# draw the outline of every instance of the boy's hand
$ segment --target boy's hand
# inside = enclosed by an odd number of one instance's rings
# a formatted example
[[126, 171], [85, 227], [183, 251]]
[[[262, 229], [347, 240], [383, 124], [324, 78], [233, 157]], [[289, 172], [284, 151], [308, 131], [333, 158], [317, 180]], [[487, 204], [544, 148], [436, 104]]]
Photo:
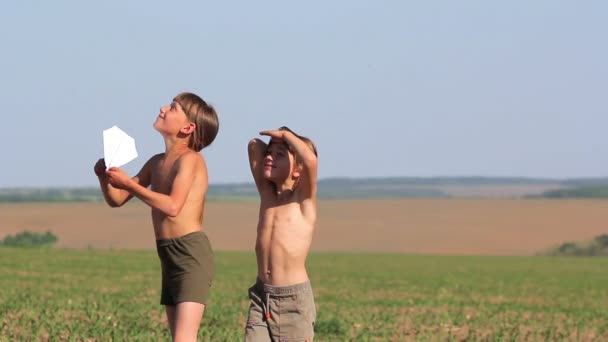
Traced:
[[132, 180], [128, 175], [128, 174], [121, 169], [117, 167], [112, 167], [105, 172], [109, 180], [109, 183], [114, 187], [118, 189], [128, 190]]
[[96, 176], [101, 177], [105, 176], [106, 167], [105, 162], [106, 161], [102, 158], [96, 162], [96, 163], [94, 167], [94, 171], [96, 175]]
[[284, 139], [284, 135], [286, 132], [287, 131], [275, 130], [266, 130], [260, 132], [260, 135], [270, 136], [271, 138], [271, 140], [282, 140]]

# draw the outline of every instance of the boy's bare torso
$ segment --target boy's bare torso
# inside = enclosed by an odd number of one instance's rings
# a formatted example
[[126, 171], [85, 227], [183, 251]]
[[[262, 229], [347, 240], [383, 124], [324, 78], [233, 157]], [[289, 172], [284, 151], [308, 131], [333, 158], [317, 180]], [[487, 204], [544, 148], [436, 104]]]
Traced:
[[312, 240], [316, 216], [316, 211], [312, 200], [308, 199], [302, 202], [296, 200], [297, 192], [286, 199], [279, 200], [275, 195], [270, 198], [262, 198], [261, 203], [259, 220], [257, 230], [256, 251], [258, 267], [258, 278], [264, 283], [276, 286], [286, 286], [301, 283], [308, 280], [305, 264]]
[[[206, 166], [202, 157], [197, 153], [199, 161], [195, 165], [194, 179], [183, 207], [177, 216], [173, 217], [167, 215], [155, 208], [151, 209], [152, 220], [156, 239], [166, 239], [179, 237], [202, 229], [205, 197], [205, 193], [207, 189]], [[173, 156], [167, 156], [164, 154], [155, 155], [156, 160], [151, 164], [151, 190], [164, 194], [170, 194], [172, 185], [178, 170], [181, 155]]]

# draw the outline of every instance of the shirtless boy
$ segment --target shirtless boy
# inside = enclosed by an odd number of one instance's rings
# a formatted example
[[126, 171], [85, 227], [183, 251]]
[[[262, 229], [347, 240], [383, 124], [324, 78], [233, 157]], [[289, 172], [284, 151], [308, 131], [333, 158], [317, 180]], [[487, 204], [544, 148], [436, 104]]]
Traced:
[[256, 245], [255, 249], [257, 258], [257, 281], [249, 290], [250, 307], [245, 332], [245, 341], [312, 341], [314, 334], [313, 330], [316, 314], [313, 294], [305, 264], [312, 240], [316, 217], [317, 169], [317, 153], [315, 145], [307, 138], [297, 135], [286, 127], [280, 129], [260, 132], [260, 134], [271, 137], [268, 145], [258, 138], [249, 141], [248, 150], [251, 171], [260, 195], [260, 206]]
[[99, 179], [100, 186], [106, 201], [111, 207], [120, 207], [135, 196], [151, 207], [151, 215], [162, 272], [162, 283], [161, 304], [165, 306], [173, 341], [196, 341], [199, 326], [203, 315], [208, 294], [215, 271], [213, 252], [206, 236], [202, 231], [205, 197], [208, 187], [208, 177], [206, 163], [200, 151], [214, 141], [220, 125], [215, 110], [197, 95], [190, 93], [180, 93], [169, 105], [161, 107], [153, 126], [164, 138], [165, 152], [151, 157], [136, 176], [131, 178], [121, 169], [113, 167], [106, 171], [105, 161], [101, 159], [96, 163], [94, 170]]

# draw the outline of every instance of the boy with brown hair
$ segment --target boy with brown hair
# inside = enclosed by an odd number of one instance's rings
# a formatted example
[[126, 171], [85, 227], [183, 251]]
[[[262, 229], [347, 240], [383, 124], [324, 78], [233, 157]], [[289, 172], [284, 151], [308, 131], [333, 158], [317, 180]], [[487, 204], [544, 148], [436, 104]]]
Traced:
[[312, 289], [305, 266], [306, 259], [311, 245], [316, 218], [317, 168], [317, 152], [314, 143], [309, 139], [296, 134], [286, 127], [282, 127], [277, 130], [263, 131], [259, 134], [271, 137], [268, 145], [259, 139], [254, 139], [249, 142], [248, 149], [250, 168], [260, 196], [260, 207], [255, 250], [257, 258], [257, 281], [249, 290], [250, 307], [245, 332], [245, 341], [312, 341], [314, 334], [314, 324], [316, 317], [316, 311]]
[[106, 202], [112, 207], [120, 207], [135, 196], [151, 207], [151, 215], [162, 272], [161, 304], [165, 307], [173, 341], [196, 341], [199, 328], [212, 280], [215, 272], [214, 257], [208, 238], [202, 230], [205, 198], [208, 187], [207, 163], [199, 152], [214, 141], [219, 128], [219, 122], [215, 110], [196, 94], [182, 93], [177, 95], [169, 105], [161, 107], [153, 126], [163, 137], [165, 144], [165, 152], [151, 157], [135, 177], [131, 178], [121, 169], [114, 167], [107, 170], [103, 158], [97, 162], [94, 169]]

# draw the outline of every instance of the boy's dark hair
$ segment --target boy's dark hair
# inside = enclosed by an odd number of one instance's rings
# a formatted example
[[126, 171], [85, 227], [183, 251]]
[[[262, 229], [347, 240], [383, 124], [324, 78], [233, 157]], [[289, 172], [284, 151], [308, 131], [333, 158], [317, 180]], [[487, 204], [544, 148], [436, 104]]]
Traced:
[[190, 121], [197, 125], [194, 131], [190, 136], [189, 143], [189, 147], [196, 151], [200, 151], [205, 147], [209, 146], [214, 140], [217, 135], [219, 128], [219, 120], [215, 109], [196, 94], [184, 92], [177, 95], [173, 100], [180, 105], [182, 109]]

